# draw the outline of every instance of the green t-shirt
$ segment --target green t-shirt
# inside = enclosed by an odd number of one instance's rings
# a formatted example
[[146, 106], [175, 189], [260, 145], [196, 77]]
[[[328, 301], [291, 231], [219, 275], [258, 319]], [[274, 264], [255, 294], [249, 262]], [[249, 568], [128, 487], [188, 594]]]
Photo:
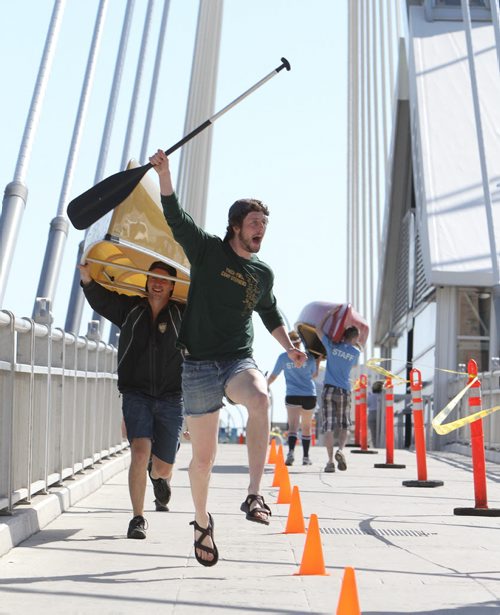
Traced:
[[273, 291], [273, 271], [254, 254], [250, 259], [239, 257], [232, 249], [228, 242], [207, 233], [196, 225], [192, 218], [180, 206], [174, 193], [167, 197], [162, 195], [161, 199], [165, 217], [177, 242], [182, 246], [191, 265], [190, 275], [191, 279], [187, 302], [178, 339], [179, 345], [185, 348], [191, 357], [200, 360], [226, 360], [252, 356], [253, 331], [252, 318], [253, 310], [258, 313], [267, 329], [271, 332], [284, 323], [277, 306]]

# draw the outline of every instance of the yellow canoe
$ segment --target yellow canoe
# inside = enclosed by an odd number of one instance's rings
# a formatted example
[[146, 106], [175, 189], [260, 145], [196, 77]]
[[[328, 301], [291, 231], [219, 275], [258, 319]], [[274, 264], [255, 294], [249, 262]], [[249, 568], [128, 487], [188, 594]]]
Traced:
[[[173, 298], [181, 302], [186, 302], [189, 283], [189, 263], [181, 246], [174, 240], [172, 232], [163, 215], [157, 177], [151, 173], [145, 175], [139, 184], [120, 205], [89, 227], [86, 233], [81, 263], [89, 262], [92, 278], [107, 288], [121, 293], [143, 295], [146, 282], [146, 272], [154, 261], [160, 260], [177, 268], [177, 275]], [[140, 166], [133, 160], [129, 163], [128, 168]]]

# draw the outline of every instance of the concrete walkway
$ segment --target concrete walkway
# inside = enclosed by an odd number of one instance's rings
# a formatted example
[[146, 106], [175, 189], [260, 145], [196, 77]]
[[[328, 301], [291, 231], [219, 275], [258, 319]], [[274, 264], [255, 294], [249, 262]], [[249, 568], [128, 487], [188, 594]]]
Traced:
[[[500, 517], [454, 516], [454, 507], [474, 507], [473, 477], [468, 459], [455, 454], [427, 454], [428, 479], [444, 481], [444, 487], [416, 488], [402, 486], [402, 481], [417, 478], [414, 452], [396, 451], [395, 462], [407, 465], [405, 469], [374, 469], [374, 463], [385, 462], [385, 451], [373, 455], [347, 454], [348, 471], [324, 474], [324, 448], [312, 449], [313, 466], [294, 465], [289, 470], [291, 484], [299, 486], [304, 519], [307, 523], [311, 514], [317, 514], [326, 575], [297, 575], [304, 553], [306, 534], [283, 534], [290, 508], [289, 504], [276, 504], [278, 489], [271, 487], [275, 466], [267, 466], [262, 490], [274, 513], [270, 527], [246, 521], [239, 507], [247, 492], [246, 446], [221, 444], [211, 484], [210, 509], [215, 519], [215, 535], [221, 559], [214, 568], [202, 568], [193, 557], [192, 506], [187, 473], [191, 445], [183, 444], [179, 454], [170, 513], [153, 512], [152, 491], [148, 484], [147, 503], [148, 534], [146, 540], [127, 540], [125, 536], [130, 514], [126, 469], [122, 469], [97, 490], [74, 504], [39, 531], [0, 557], [0, 614], [36, 613], [97, 614], [145, 613], [180, 614], [193, 613], [336, 614], [345, 566], [354, 568], [361, 612], [365, 614], [499, 615], [500, 611]], [[13, 518], [2, 518], [1, 531], [10, 533], [22, 515], [32, 521], [43, 515], [44, 501], [63, 498], [60, 491], [56, 496], [44, 496], [28, 510], [17, 510]], [[500, 465], [487, 463], [489, 508], [500, 508]], [[126, 465], [126, 454], [112, 463]]]

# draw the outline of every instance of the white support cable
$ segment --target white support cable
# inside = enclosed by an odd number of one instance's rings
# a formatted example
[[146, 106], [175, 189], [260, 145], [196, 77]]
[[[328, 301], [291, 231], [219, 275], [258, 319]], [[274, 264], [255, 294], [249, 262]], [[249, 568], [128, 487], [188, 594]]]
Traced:
[[353, 144], [353, 164], [352, 187], [353, 203], [352, 201], [353, 233], [351, 243], [353, 258], [352, 262], [353, 266], [352, 277], [352, 295], [347, 298], [357, 306], [359, 303], [358, 270], [359, 264], [357, 238], [359, 235], [358, 231], [359, 219], [359, 108], [359, 53], [358, 18], [358, 0], [353, 0], [352, 4], [353, 16], [352, 24], [353, 42], [352, 46], [353, 58], [352, 66], [353, 70], [352, 80], [353, 94], [353, 132], [352, 136]]
[[14, 174], [14, 182], [25, 183], [27, 165], [30, 159], [36, 131], [39, 122], [42, 106], [56, 50], [57, 42], [61, 28], [64, 9], [66, 4], [66, 0], [55, 0], [54, 6], [34, 90], [25, 126]]
[[374, 76], [373, 80], [374, 88], [374, 99], [375, 131], [374, 139], [375, 141], [375, 175], [376, 177], [375, 222], [377, 266], [379, 264], [381, 252], [381, 243], [380, 239], [381, 235], [381, 193], [380, 168], [380, 135], [379, 131], [380, 119], [379, 101], [380, 101], [378, 84], [379, 78], [379, 73], [378, 68], [379, 64], [378, 59], [379, 58], [376, 20], [376, 10], [377, 0], [372, 0], [373, 24], [373, 37], [372, 35], [373, 51], [372, 55], [373, 59]]
[[[401, 34], [401, 0], [396, 0], [396, 44], [398, 50], [399, 48], [399, 41]], [[406, 4], [406, 0], [405, 0], [405, 4]]]
[[386, 49], [385, 42], [387, 28], [384, 18], [384, 7], [386, 4], [384, 1], [380, 2], [379, 17], [380, 41], [381, 73], [382, 108], [383, 109], [382, 120], [383, 133], [384, 173], [384, 185], [387, 174], [388, 143], [387, 124], [387, 95], [386, 72]]
[[135, 0], [128, 0], [125, 12], [117, 55], [105, 122], [104, 128], [94, 180], [94, 185], [103, 179], [104, 171], [107, 160], [112, 131], [123, 73], [128, 43], [130, 36], [130, 30], [133, 19]]
[[143, 136], [140, 157], [141, 164], [145, 164], [148, 153], [149, 140], [154, 109], [156, 101], [158, 84], [160, 79], [160, 75], [161, 63], [163, 55], [164, 44], [166, 37], [166, 31], [170, 4], [170, 0], [164, 0], [164, 4], [160, 26], [155, 57], [155, 62], [151, 80], [151, 86]]
[[[353, 238], [357, 238], [359, 195], [359, 100], [358, 67], [358, 6], [356, 0], [353, 4], [353, 86], [353, 185]], [[352, 292], [352, 301], [356, 304], [359, 300], [357, 285], [358, 255], [358, 250], [353, 245], [353, 269]]]
[[370, 58], [372, 49], [372, 24], [370, 7], [371, 3], [367, 1], [365, 5], [366, 13], [366, 55], [367, 77], [367, 132], [368, 136], [367, 145], [368, 189], [368, 193], [366, 201], [368, 225], [368, 241], [365, 247], [365, 262], [367, 262], [367, 271], [369, 275], [367, 280], [368, 310], [365, 316], [372, 327], [372, 321], [374, 309], [373, 303], [374, 268], [374, 201], [373, 160], [374, 145], [373, 142], [373, 111], [374, 107], [373, 100], [373, 58]]
[[352, 23], [353, 19], [352, 10], [352, 0], [347, 4], [348, 18], [348, 80], [347, 103], [347, 174], [346, 178], [347, 200], [346, 233], [347, 244], [346, 249], [347, 270], [346, 273], [346, 296], [348, 299], [351, 295], [352, 255], [352, 241], [349, 240], [352, 235], [352, 110], [353, 98], [352, 93], [353, 87], [352, 74], [353, 76], [352, 55]]
[[[394, 39], [393, 16], [392, 11], [393, 3], [388, 1], [387, 6], [387, 12], [388, 34], [388, 48], [389, 70], [390, 95], [390, 99], [392, 102], [394, 95], [395, 76], [394, 67]], [[396, 43], [396, 49], [398, 46]]]
[[468, 60], [474, 111], [477, 139], [479, 157], [483, 187], [483, 194], [485, 203], [488, 226], [488, 235], [489, 235], [493, 277], [493, 285], [497, 285], [500, 283], [498, 262], [498, 255], [496, 243], [492, 202], [489, 181], [481, 116], [481, 110], [478, 89], [472, 35], [472, 26], [469, 7], [467, 0], [461, 0], [462, 11], [467, 49]]
[[[201, 0], [198, 18], [195, 47], [194, 51], [184, 129], [184, 134], [188, 133], [204, 119], [213, 115], [217, 81], [222, 22], [223, 0]], [[208, 181], [210, 165], [210, 155], [212, 143], [212, 127], [209, 128], [185, 145], [181, 151], [177, 184], [177, 191], [185, 209], [201, 227], [205, 226]], [[220, 114], [216, 114], [213, 119]]]
[[498, 4], [498, 0], [490, 0], [490, 4], [492, 16], [492, 21], [494, 29], [495, 35], [496, 51], [499, 68], [500, 72], [500, 13]]
[[76, 118], [64, 176], [59, 201], [57, 212], [57, 216], [66, 216], [66, 208], [74, 174], [76, 159], [79, 153], [84, 124], [94, 80], [97, 56], [102, 38], [104, 23], [108, 4], [108, 0], [101, 0], [99, 5], [90, 49]]
[[154, 7], [154, 0], [149, 0], [146, 11], [140, 49], [137, 64], [134, 86], [127, 124], [127, 128], [122, 152], [121, 169], [126, 169], [130, 154], [130, 146], [134, 128], [137, 109], [142, 84], [142, 80], [152, 21], [152, 15]]
[[360, 119], [361, 141], [361, 168], [362, 172], [360, 196], [361, 196], [360, 211], [360, 221], [361, 231], [359, 235], [362, 243], [360, 253], [360, 260], [358, 272], [358, 282], [362, 291], [362, 310], [365, 317], [367, 313], [367, 308], [365, 256], [366, 252], [365, 248], [367, 244], [365, 217], [365, 205], [367, 193], [366, 184], [366, 142], [365, 135], [366, 131], [365, 120], [366, 99], [365, 88], [365, 68], [366, 64], [365, 51], [365, 18], [364, 14], [365, 6], [366, 5], [362, 4], [360, 14], [360, 62], [361, 66], [360, 75], [361, 92]]
[[27, 167], [31, 157], [32, 148], [41, 113], [43, 101], [54, 57], [62, 21], [65, 0], [56, 0], [53, 10], [29, 110], [24, 129], [15, 169], [14, 178], [5, 188], [0, 219], [0, 307], [3, 302], [20, 229], [28, 195], [27, 187], [25, 183], [27, 171]]

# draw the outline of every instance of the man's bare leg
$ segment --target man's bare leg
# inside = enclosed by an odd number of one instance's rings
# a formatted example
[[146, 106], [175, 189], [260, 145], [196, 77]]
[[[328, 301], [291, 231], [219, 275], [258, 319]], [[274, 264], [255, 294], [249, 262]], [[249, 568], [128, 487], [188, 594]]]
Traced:
[[339, 429], [338, 432], [338, 447], [341, 451], [345, 446], [348, 438], [349, 429]]
[[324, 441], [327, 452], [328, 457], [328, 461], [329, 463], [333, 463], [334, 441], [334, 435], [332, 431], [328, 431], [324, 433]]
[[[261, 481], [264, 470], [269, 439], [269, 418], [268, 414], [269, 402], [266, 379], [258, 370], [250, 369], [233, 376], [226, 387], [226, 394], [233, 402], [246, 406], [248, 413], [248, 418], [246, 431], [247, 441], [247, 449], [249, 468], [249, 481], [248, 494], [260, 495], [260, 489]], [[259, 517], [268, 518], [266, 513], [256, 513]], [[255, 502], [252, 508], [259, 505]]]
[[161, 478], [165, 480], [170, 481], [172, 476], [173, 470], [174, 465], [169, 463], [165, 462], [154, 455], [152, 455], [151, 478], [156, 479]]
[[[201, 528], [208, 528], [209, 520], [207, 508], [208, 493], [211, 471], [216, 457], [219, 419], [219, 411], [204, 415], [193, 417], [187, 417], [187, 422], [192, 448], [192, 457], [189, 467], [189, 475], [192, 497], [195, 510], [195, 520]], [[212, 560], [214, 556], [198, 548], [197, 553], [200, 558], [206, 560]], [[205, 546], [213, 548], [213, 541], [207, 536], [203, 542]], [[201, 534], [195, 530], [196, 540]]]
[[129, 490], [133, 511], [134, 517], [139, 515], [143, 517], [144, 511], [144, 502], [147, 479], [147, 467], [151, 452], [151, 440], [148, 438], [134, 438], [131, 443], [131, 461], [128, 474]]

